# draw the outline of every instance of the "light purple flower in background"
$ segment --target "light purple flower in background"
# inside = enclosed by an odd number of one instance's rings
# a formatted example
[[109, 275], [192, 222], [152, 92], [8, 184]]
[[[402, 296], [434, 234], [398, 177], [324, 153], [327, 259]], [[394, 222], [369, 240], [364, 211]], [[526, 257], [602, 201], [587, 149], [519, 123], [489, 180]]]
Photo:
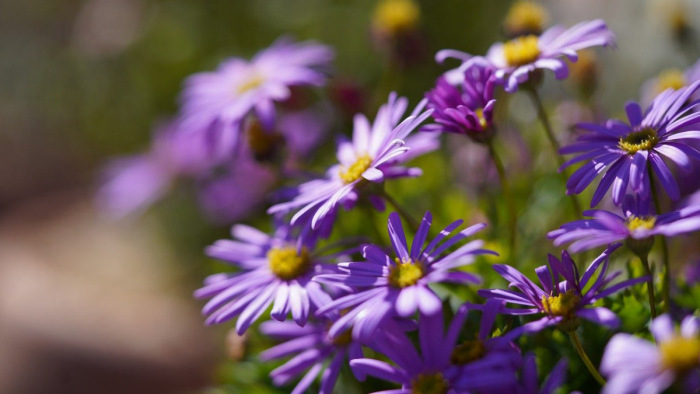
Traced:
[[502, 359], [497, 357], [469, 360], [463, 364], [454, 364], [455, 359], [460, 359], [459, 355], [470, 350], [456, 346], [468, 308], [460, 308], [445, 331], [442, 312], [432, 315], [420, 314], [418, 333], [419, 349], [415, 348], [412, 341], [400, 330], [380, 330], [376, 335], [375, 348], [386, 356], [397, 365], [374, 359], [361, 358], [350, 361], [350, 365], [354, 372], [369, 375], [384, 380], [400, 384], [402, 388], [383, 392], [395, 394], [429, 393], [503, 392], [516, 385], [515, 370], [509, 362], [509, 358]]
[[696, 93], [700, 87], [700, 80], [690, 86], [676, 91], [666, 90], [657, 97], [643, 114], [640, 105], [634, 102], [627, 103], [626, 110], [629, 124], [616, 120], [609, 120], [605, 125], [591, 124], [580, 124], [576, 126], [587, 133], [578, 138], [578, 142], [560, 149], [560, 154], [578, 154], [564, 165], [560, 170], [578, 162], [586, 162], [583, 166], [573, 173], [567, 183], [567, 193], [580, 194], [596, 177], [605, 172], [592, 198], [591, 207], [596, 206], [611, 187], [614, 205], [620, 205], [628, 187], [646, 202], [650, 199], [651, 191], [649, 165], [655, 178], [657, 178], [671, 199], [675, 200], [679, 198], [680, 193], [675, 179], [664, 159], [672, 161], [685, 173], [692, 171], [694, 161], [700, 158], [700, 152], [688, 144], [700, 140], [700, 114], [691, 112], [695, 104], [687, 104], [690, 97]]
[[[520, 85], [528, 81], [532, 72], [542, 69], [548, 69], [553, 71], [557, 79], [567, 78], [569, 70], [565, 58], [575, 62], [578, 58], [576, 51], [596, 46], [615, 46], [614, 34], [609, 30], [603, 20], [594, 20], [580, 23], [568, 29], [561, 26], [555, 26], [548, 29], [539, 36], [535, 35], [529, 35], [517, 37], [505, 43], [496, 43], [491, 46], [485, 57], [496, 68], [495, 75], [497, 82], [504, 83], [504, 89], [511, 94], [516, 91]], [[465, 70], [469, 69], [480, 58], [455, 50], [442, 50], [437, 53], [436, 60], [441, 63], [448, 58], [455, 58], [463, 62], [460, 66], [446, 74], [447, 82], [454, 83], [460, 79]]]
[[[591, 263], [582, 276], [580, 276], [576, 265], [567, 252], [563, 250], [561, 261], [550, 254], [548, 265], [538, 267], [535, 271], [541, 284], [541, 288], [516, 269], [507, 265], [493, 265], [494, 269], [509, 282], [509, 287], [519, 291], [497, 289], [479, 290], [478, 294], [488, 299], [498, 299], [508, 303], [526, 306], [527, 308], [504, 309], [502, 313], [514, 315], [545, 314], [542, 319], [528, 323], [513, 330], [504, 336], [512, 338], [523, 333], [537, 332], [547, 327], [557, 325], [564, 329], [573, 329], [578, 326], [578, 317], [613, 328], [618, 326], [619, 320], [613, 312], [603, 307], [589, 307], [598, 300], [613, 294], [629, 286], [645, 281], [647, 277], [630, 279], [608, 287], [612, 281], [620, 275], [620, 271], [608, 274], [609, 255], [622, 244], [616, 244], [609, 247]], [[560, 275], [564, 279], [559, 281]]]
[[210, 143], [212, 147], [220, 151], [232, 153], [241, 136], [243, 123], [247, 115], [253, 113], [266, 130], [270, 131], [274, 128], [276, 112], [274, 103], [290, 98], [290, 88], [294, 86], [322, 86], [326, 80], [326, 74], [335, 53], [328, 47], [311, 42], [296, 43], [287, 38], [280, 38], [268, 48], [257, 53], [250, 61], [240, 58], [231, 58], [221, 63], [216, 71], [198, 73], [187, 79], [181, 98], [181, 111], [179, 127], [186, 132], [197, 134]]
[[[400, 121], [408, 105], [407, 100], [392, 93], [389, 97], [389, 101], [379, 109], [376, 119], [372, 125], [365, 116], [359, 114], [354, 117], [353, 141], [341, 140], [338, 145], [337, 156], [339, 163], [329, 168], [325, 178], [309, 181], [298, 186], [298, 195], [291, 201], [275, 205], [267, 211], [271, 214], [283, 213], [298, 210], [291, 220], [292, 225], [310, 220], [310, 224], [313, 229], [320, 229], [325, 219], [332, 217], [338, 206], [352, 207], [359, 199], [363, 187], [371, 183], [378, 184], [387, 179], [416, 176], [422, 173], [420, 169], [402, 167], [404, 162], [415, 156], [435, 149], [438, 145], [437, 139], [431, 134], [408, 135], [429, 116], [431, 111], [423, 111], [425, 100], [421, 102], [405, 120]], [[370, 200], [379, 208], [383, 208], [383, 201], [379, 196], [369, 195]]]
[[662, 235], [671, 237], [699, 230], [700, 226], [700, 204], [688, 206], [682, 209], [659, 215], [649, 213], [648, 203], [635, 201], [633, 196], [627, 194], [622, 207], [622, 216], [606, 210], [586, 210], [583, 215], [592, 217], [592, 219], [578, 220], [565, 224], [561, 228], [548, 233], [547, 237], [554, 240], [554, 245], [559, 246], [571, 242], [569, 249], [574, 253], [625, 240], [640, 241], [652, 238], [656, 235]]
[[674, 329], [674, 325], [669, 315], [661, 315], [652, 321], [650, 329], [656, 340], [656, 344], [635, 336], [624, 333], [616, 334], [607, 344], [601, 363], [601, 372], [608, 380], [601, 393], [612, 394], [642, 393], [649, 394], [661, 393], [675, 382], [681, 383], [679, 387], [683, 392], [694, 393], [700, 389], [700, 319], [694, 316], [687, 316], [680, 325], [680, 333]]
[[685, 280], [688, 285], [693, 286], [700, 283], [700, 260], [695, 260], [690, 262], [686, 264], [684, 272], [685, 274]]
[[232, 235], [235, 240], [219, 240], [206, 249], [209, 256], [229, 262], [240, 268], [241, 272], [226, 274], [222, 273], [212, 275], [205, 279], [204, 286], [194, 293], [197, 298], [211, 298], [203, 308], [202, 313], [208, 316], [206, 324], [218, 324], [238, 316], [236, 330], [240, 335], [272, 305], [271, 318], [282, 321], [290, 313], [296, 323], [303, 326], [306, 322], [310, 313], [317, 308], [330, 302], [331, 298], [318, 283], [311, 280], [313, 276], [322, 273], [335, 272], [334, 266], [314, 254], [315, 238], [304, 235], [297, 237], [286, 224], [278, 226], [273, 236], [248, 226], [235, 224], [232, 228]]
[[460, 134], [469, 136], [478, 142], [486, 142], [492, 135], [493, 110], [495, 105], [493, 72], [494, 68], [487, 62], [475, 63], [472, 67], [465, 71], [462, 80], [454, 84], [449, 83], [444, 76], [438, 79], [436, 87], [426, 94], [429, 108], [434, 110], [432, 115], [436, 123], [425, 126], [420, 130], [430, 132], [444, 132]]
[[564, 383], [566, 376], [568, 363], [566, 359], [560, 360], [555, 366], [540, 387], [539, 382], [535, 355], [530, 353], [525, 356], [523, 368], [521, 372], [520, 385], [516, 392], [519, 394], [554, 394], [559, 387]]
[[[641, 89], [641, 103], [647, 105], [652, 102], [655, 96], [670, 88], [676, 90], [689, 85], [700, 80], [700, 59], [696, 63], [684, 70], [672, 68], [663, 71], [655, 77], [642, 84]], [[691, 98], [698, 99], [697, 94]]]
[[383, 321], [393, 316], [410, 317], [418, 310], [427, 315], [437, 314], [441, 308], [441, 299], [427, 286], [432, 283], [447, 282], [463, 284], [477, 283], [481, 280], [476, 276], [463, 271], [451, 271], [455, 268], [472, 263], [476, 254], [496, 253], [482, 248], [484, 242], [480, 240], [471, 241], [453, 252], [443, 256], [444, 252], [457, 243], [483, 229], [487, 225], [483, 224], [474, 225], [449, 238], [449, 235], [461, 224], [462, 220], [455, 221], [440, 232], [427, 246], [423, 247], [431, 225], [432, 217], [429, 211], [425, 214], [410, 249], [398, 214], [394, 212], [389, 215], [388, 229], [396, 258], [391, 258], [380, 247], [373, 245], [364, 246], [362, 252], [366, 261], [337, 264], [342, 274], [325, 274], [316, 276], [314, 280], [333, 285], [341, 285], [357, 288], [357, 292], [337, 299], [318, 310], [317, 315], [349, 309], [331, 328], [330, 333], [333, 337], [351, 328], [354, 338], [363, 339], [369, 338]]

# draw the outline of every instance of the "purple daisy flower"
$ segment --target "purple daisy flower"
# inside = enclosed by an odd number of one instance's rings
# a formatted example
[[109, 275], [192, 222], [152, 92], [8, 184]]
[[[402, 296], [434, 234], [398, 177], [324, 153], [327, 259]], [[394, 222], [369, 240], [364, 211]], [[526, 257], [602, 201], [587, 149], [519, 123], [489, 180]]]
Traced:
[[541, 386], [539, 384], [538, 373], [537, 369], [536, 358], [533, 353], [529, 353], [525, 357], [523, 369], [521, 370], [520, 385], [516, 392], [519, 394], [554, 394], [558, 388], [562, 386], [566, 378], [568, 363], [566, 359], [560, 360], [554, 367]]
[[605, 125], [591, 124], [580, 124], [576, 126], [588, 133], [578, 138], [578, 142], [561, 149], [560, 154], [578, 154], [578, 156], [565, 163], [560, 170], [576, 163], [586, 161], [584, 165], [572, 174], [567, 183], [567, 193], [579, 194], [599, 175], [606, 171], [599, 184], [592, 198], [591, 207], [596, 206], [611, 187], [613, 200], [616, 205], [620, 205], [628, 187], [643, 199], [649, 201], [651, 193], [650, 177], [653, 172], [672, 200], [677, 200], [680, 195], [678, 185], [664, 158], [673, 162], [684, 172], [688, 173], [693, 169], [692, 159], [700, 159], [700, 152], [687, 143], [700, 140], [700, 131], [696, 131], [700, 123], [700, 115], [691, 111], [694, 105], [688, 103], [689, 98], [696, 93], [700, 87], [700, 80], [690, 86], [675, 91], [667, 90], [658, 95], [643, 115], [640, 105], [632, 101], [625, 106], [629, 124], [615, 120], [609, 120]]
[[657, 235], [674, 236], [700, 230], [700, 205], [690, 205], [682, 209], [659, 215], [650, 214], [648, 204], [641, 202], [635, 203], [635, 197], [627, 195], [622, 207], [623, 215], [621, 216], [606, 210], [586, 210], [583, 214], [593, 219], [578, 220], [565, 224], [561, 228], [548, 233], [547, 237], [554, 240], [554, 245], [559, 246], [571, 242], [569, 249], [573, 252], [578, 252], [624, 240], [635, 243], [643, 242]]
[[700, 387], [700, 319], [688, 315], [681, 324], [679, 333], [674, 328], [670, 315], [662, 315], [653, 320], [650, 329], [656, 340], [656, 344], [635, 336], [623, 333], [615, 335], [607, 345], [601, 362], [601, 371], [609, 380], [601, 392], [611, 394], [642, 393], [654, 394], [661, 393], [675, 382], [679, 382], [681, 390], [688, 393], [696, 392]]
[[454, 84], [449, 83], [444, 76], [438, 79], [436, 87], [425, 95], [428, 100], [428, 107], [434, 110], [432, 115], [436, 123], [424, 126], [421, 131], [436, 132], [446, 132], [466, 135], [478, 142], [486, 142], [493, 134], [493, 112], [495, 104], [493, 76], [494, 68], [487, 62], [481, 62], [466, 70], [462, 80]]
[[[655, 96], [670, 88], [676, 90], [700, 80], [700, 59], [697, 62], [685, 70], [675, 69], [676, 68], [666, 69], [655, 77], [642, 84], [641, 91], [641, 103], [648, 104], [653, 100]], [[696, 94], [693, 99], [697, 98]]]
[[401, 164], [415, 156], [436, 149], [438, 145], [437, 139], [431, 134], [408, 135], [430, 115], [431, 111], [423, 111], [426, 101], [422, 101], [406, 119], [399, 123], [408, 105], [407, 99], [398, 97], [394, 92], [389, 97], [389, 101], [379, 109], [375, 122], [371, 125], [366, 117], [359, 114], [354, 117], [353, 141], [341, 140], [338, 146], [337, 155], [339, 163], [328, 169], [325, 178], [309, 181], [298, 186], [298, 194], [293, 200], [272, 206], [267, 213], [274, 214], [299, 209], [290, 221], [293, 225], [310, 219], [311, 227], [315, 230], [319, 229], [327, 217], [332, 216], [339, 204], [348, 208], [352, 207], [360, 196], [360, 191], [368, 191], [370, 201], [383, 211], [383, 200], [378, 196], [374, 195], [362, 186], [382, 183], [385, 179], [418, 176], [422, 173], [419, 168], [404, 168]]
[[388, 228], [395, 255], [394, 260], [379, 247], [374, 245], [363, 246], [362, 252], [366, 261], [337, 264], [342, 274], [326, 274], [317, 276], [315, 280], [334, 285], [344, 285], [359, 289], [356, 293], [339, 298], [319, 309], [317, 315], [351, 308], [346, 314], [333, 324], [329, 333], [334, 337], [352, 326], [353, 337], [362, 339], [369, 338], [383, 321], [391, 316], [410, 317], [418, 310], [429, 316], [438, 313], [441, 308], [441, 299], [427, 286], [432, 283], [449, 282], [462, 284], [471, 283], [479, 283], [480, 279], [476, 276], [463, 271], [450, 271], [454, 268], [472, 263], [475, 254], [496, 253], [482, 248], [484, 242], [480, 240], [471, 241], [453, 252], [441, 257], [442, 253], [460, 241], [474, 234], [485, 227], [484, 223], [474, 225], [449, 238], [449, 236], [463, 221], [455, 221], [440, 232], [427, 246], [423, 247], [432, 223], [432, 215], [427, 211], [409, 249], [399, 215], [395, 211], [389, 215]]
[[200, 135], [216, 149], [233, 152], [240, 138], [242, 123], [246, 116], [252, 112], [267, 130], [272, 130], [275, 122], [275, 103], [290, 98], [290, 88], [294, 86], [322, 86], [326, 80], [326, 70], [335, 55], [329, 47], [310, 42], [296, 43], [287, 38], [281, 38], [266, 49], [259, 52], [249, 61], [239, 58], [232, 58], [222, 62], [216, 71], [198, 73], [188, 78], [181, 98], [182, 105], [180, 126], [183, 130]]
[[[496, 67], [495, 76], [497, 82], [504, 83], [504, 89], [511, 94], [516, 91], [520, 85], [528, 81], [532, 72], [542, 69], [548, 69], [554, 71], [556, 79], [562, 79], [568, 77], [568, 68], [564, 56], [570, 61], [575, 62], [578, 58], [576, 51], [596, 46], [615, 46], [614, 34], [609, 30], [603, 20], [594, 20], [580, 23], [568, 29], [561, 26], [555, 26], [548, 29], [539, 36], [533, 34], [517, 37], [507, 42], [493, 44], [486, 54], [486, 59]], [[437, 53], [436, 60], [440, 63], [448, 58], [455, 58], [463, 62], [458, 68], [448, 72], [447, 79], [451, 82], [457, 79], [459, 75], [472, 66], [477, 57], [455, 50], [442, 50]]]
[[[645, 281], [647, 277], [631, 279], [607, 287], [622, 271], [617, 271], [608, 275], [609, 255], [622, 244], [616, 244], [609, 247], [591, 263], [582, 276], [567, 251], [563, 251], [561, 260], [549, 254], [548, 265], [539, 267], [535, 270], [542, 286], [538, 286], [515, 268], [505, 265], [493, 265], [494, 269], [509, 282], [509, 286], [520, 291], [496, 289], [479, 290], [478, 294], [488, 299], [498, 299], [509, 303], [527, 306], [529, 308], [504, 309], [504, 313], [513, 315], [546, 314], [542, 319], [528, 323], [508, 333], [505, 337], [513, 337], [525, 332], [537, 332], [547, 327], [556, 325], [564, 330], [571, 331], [577, 327], [581, 318], [613, 328], [619, 326], [619, 320], [613, 312], [603, 307], [589, 307], [595, 302], [627, 287]], [[559, 282], [560, 274], [564, 279]]]
[[274, 235], [269, 235], [249, 226], [236, 225], [232, 227], [232, 235], [235, 240], [219, 240], [205, 250], [209, 256], [229, 262], [241, 268], [242, 272], [227, 274], [222, 273], [209, 276], [204, 282], [204, 286], [193, 294], [198, 298], [211, 298], [203, 308], [203, 314], [207, 315], [206, 324], [218, 324], [238, 316], [236, 331], [240, 335], [272, 305], [271, 318], [282, 321], [290, 313], [296, 323], [303, 326], [306, 322], [311, 311], [330, 302], [331, 298], [312, 277], [320, 273], [335, 272], [334, 267], [314, 254], [315, 238], [302, 235], [297, 238], [287, 225], [278, 226]]
[[[270, 374], [275, 385], [284, 385], [308, 370], [291, 393], [304, 393], [320, 373], [321, 383], [319, 392], [323, 394], [331, 394], [346, 359], [351, 360], [363, 357], [362, 345], [347, 335], [332, 339], [328, 336], [328, 321], [312, 322], [302, 327], [292, 321], [279, 322], [275, 321], [266, 321], [259, 326], [262, 333], [285, 342], [269, 349], [260, 354], [260, 359], [265, 362], [293, 355], [291, 359], [281, 366], [273, 370]], [[324, 362], [330, 361], [324, 371]], [[361, 374], [358, 378], [365, 378]]]
[[[456, 345], [468, 308], [460, 308], [445, 332], [442, 313], [431, 315], [420, 314], [418, 333], [420, 354], [406, 335], [399, 330], [380, 330], [376, 335], [375, 346], [378, 351], [386, 355], [396, 366], [380, 360], [361, 358], [350, 361], [350, 365], [354, 372], [401, 384], [401, 389], [381, 392], [396, 394], [425, 393], [502, 392], [516, 385], [515, 371], [509, 363], [510, 358], [491, 357], [472, 360], [474, 353], [481, 350], [475, 346], [467, 347]], [[459, 363], [464, 356], [469, 356], [465, 363]], [[517, 354], [517, 350], [511, 349], [513, 353]]]

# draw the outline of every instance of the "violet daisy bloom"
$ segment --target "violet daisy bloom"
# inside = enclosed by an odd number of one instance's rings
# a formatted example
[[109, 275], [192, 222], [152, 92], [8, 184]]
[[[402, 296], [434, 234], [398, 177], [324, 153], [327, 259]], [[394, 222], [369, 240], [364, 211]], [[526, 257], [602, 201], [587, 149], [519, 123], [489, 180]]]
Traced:
[[[267, 213], [274, 214], [298, 210], [291, 220], [292, 225], [310, 220], [311, 227], [315, 230], [321, 227], [325, 219], [333, 214], [340, 204], [350, 209], [359, 198], [361, 192], [366, 191], [371, 194], [364, 186], [382, 183], [385, 179], [418, 176], [422, 173], [420, 169], [403, 167], [401, 164], [418, 154], [426, 153], [437, 148], [438, 140], [428, 133], [408, 137], [411, 132], [430, 115], [431, 111], [423, 111], [426, 101], [422, 101], [404, 121], [400, 122], [408, 104], [407, 99], [398, 97], [394, 92], [389, 97], [389, 101], [379, 109], [376, 119], [372, 125], [365, 116], [359, 114], [354, 117], [353, 141], [342, 140], [338, 145], [337, 156], [339, 163], [329, 168], [325, 178], [309, 181], [298, 186], [298, 194], [293, 200], [272, 206]], [[375, 195], [369, 195], [371, 201], [383, 210], [383, 200]]]
[[[486, 54], [486, 59], [496, 67], [495, 76], [497, 82], [504, 83], [504, 89], [511, 94], [516, 91], [520, 85], [528, 81], [532, 72], [542, 69], [548, 69], [553, 71], [557, 79], [567, 78], [569, 70], [564, 57], [573, 62], [578, 59], [577, 51], [596, 46], [615, 46], [614, 34], [609, 30], [603, 20], [594, 20], [580, 23], [568, 29], [561, 26], [555, 26], [546, 30], [539, 36], [533, 34], [517, 37], [507, 42], [493, 44]], [[441, 50], [436, 56], [436, 61], [441, 62], [448, 58], [456, 58], [463, 62], [458, 68], [449, 72], [446, 76], [451, 83], [457, 79], [459, 75], [472, 66], [476, 59], [470, 55], [459, 51], [451, 50]]]
[[330, 334], [334, 337], [352, 327], [353, 338], [365, 339], [370, 337], [384, 320], [395, 315], [402, 317], [410, 317], [418, 310], [427, 315], [433, 315], [441, 311], [441, 299], [427, 286], [432, 283], [447, 282], [463, 284], [481, 282], [478, 277], [463, 271], [452, 271], [453, 268], [472, 263], [476, 254], [496, 253], [482, 248], [484, 242], [480, 240], [471, 241], [449, 254], [441, 256], [447, 249], [484, 228], [486, 224], [476, 224], [450, 237], [449, 236], [463, 221], [455, 221], [440, 232], [427, 246], [423, 247], [431, 226], [432, 216], [427, 211], [409, 249], [399, 215], [395, 211], [389, 215], [388, 228], [395, 256], [392, 260], [380, 247], [373, 245], [364, 246], [362, 252], [366, 261], [337, 264], [342, 274], [328, 274], [318, 275], [314, 280], [333, 285], [339, 284], [359, 289], [356, 293], [339, 298], [316, 311], [318, 315], [348, 309], [350, 310], [331, 326]]
[[[684, 70], [674, 68], [666, 69], [653, 78], [642, 84], [641, 91], [641, 102], [648, 105], [657, 95], [668, 89], [677, 90], [699, 80], [700, 80], [700, 59], [695, 64]], [[697, 98], [697, 95], [692, 98]]]
[[518, 394], [553, 394], [565, 382], [568, 364], [567, 360], [563, 359], [558, 362], [540, 387], [539, 382], [535, 355], [531, 352], [525, 356], [524, 366], [521, 372], [520, 385], [517, 391]]
[[193, 294], [198, 298], [211, 298], [203, 308], [202, 313], [208, 316], [206, 324], [218, 324], [238, 316], [236, 331], [240, 335], [272, 305], [271, 317], [281, 321], [290, 313], [296, 323], [303, 326], [314, 309], [331, 301], [331, 297], [323, 290], [319, 284], [311, 280], [314, 275], [327, 272], [335, 272], [334, 267], [313, 254], [316, 239], [305, 236], [295, 237], [288, 225], [282, 225], [277, 228], [275, 234], [269, 235], [249, 226], [235, 224], [232, 228], [232, 235], [235, 240], [219, 240], [205, 250], [209, 256], [229, 262], [241, 268], [242, 272], [227, 274], [222, 273], [212, 275], [205, 279], [204, 286]]
[[515, 370], [508, 364], [497, 358], [475, 360], [462, 364], [454, 364], [455, 354], [459, 358], [474, 350], [456, 346], [459, 334], [467, 312], [467, 308], [461, 308], [445, 331], [442, 312], [431, 316], [421, 314], [418, 325], [419, 350], [415, 348], [411, 340], [400, 330], [381, 330], [376, 334], [375, 345], [376, 350], [386, 355], [396, 366], [380, 360], [361, 358], [350, 361], [350, 365], [354, 372], [372, 376], [402, 385], [400, 389], [381, 392], [396, 394], [429, 393], [503, 392], [516, 386]]
[[668, 90], [657, 96], [643, 115], [640, 105], [632, 101], [625, 106], [629, 124], [615, 120], [609, 120], [605, 125], [591, 124], [580, 124], [576, 126], [588, 133], [579, 137], [578, 142], [561, 149], [560, 154], [578, 154], [578, 156], [565, 163], [560, 170], [579, 162], [586, 162], [583, 166], [573, 173], [567, 183], [567, 193], [580, 194], [599, 175], [605, 172], [592, 198], [591, 207], [596, 206], [612, 186], [612, 195], [615, 205], [620, 205], [628, 187], [644, 200], [649, 201], [651, 193], [650, 178], [653, 174], [659, 181], [671, 199], [676, 200], [680, 195], [678, 185], [664, 158], [674, 163], [684, 172], [689, 173], [693, 167], [692, 160], [700, 158], [700, 152], [687, 143], [700, 140], [700, 115], [691, 111], [694, 106], [687, 101], [700, 89], [700, 81], [676, 91]]
[[623, 333], [615, 335], [607, 345], [601, 362], [601, 373], [609, 378], [601, 393], [615, 394], [640, 393], [659, 394], [675, 382], [680, 383], [681, 391], [689, 393], [696, 392], [700, 387], [700, 319], [688, 315], [681, 324], [679, 333], [674, 328], [670, 315], [661, 315], [652, 321], [650, 329], [656, 340], [656, 344], [635, 336]]
[[434, 110], [432, 115], [436, 123], [425, 126], [420, 130], [430, 132], [446, 132], [466, 135], [478, 142], [487, 142], [493, 134], [493, 112], [496, 100], [494, 98], [494, 80], [492, 79], [494, 68], [486, 62], [481, 62], [466, 70], [462, 81], [456, 84], [449, 83], [444, 76], [438, 79], [436, 87], [425, 95], [428, 100], [428, 107]]
[[650, 214], [648, 204], [642, 203], [635, 204], [633, 196], [627, 194], [622, 209], [622, 216], [606, 210], [590, 210], [584, 211], [584, 215], [592, 217], [592, 219], [577, 220], [564, 225], [559, 229], [549, 232], [547, 237], [554, 240], [554, 246], [560, 246], [567, 243], [572, 242], [569, 248], [574, 253], [586, 250], [620, 241], [626, 241], [634, 247], [652, 239], [655, 235], [674, 236], [700, 230], [700, 204], [690, 205], [682, 209], [659, 215]]
[[[513, 315], [546, 314], [542, 319], [526, 324], [506, 334], [505, 337], [513, 338], [522, 333], [537, 332], [547, 327], [556, 325], [567, 332], [578, 327], [580, 318], [613, 328], [618, 326], [619, 320], [613, 312], [603, 307], [589, 307], [595, 302], [627, 287], [645, 281], [647, 277], [631, 279], [607, 287], [622, 272], [618, 271], [608, 274], [609, 255], [622, 244], [616, 244], [609, 247], [591, 263], [582, 276], [567, 251], [563, 251], [561, 260], [549, 254], [548, 265], [536, 268], [536, 273], [542, 286], [538, 286], [515, 268], [505, 265], [493, 265], [494, 269], [509, 282], [509, 286], [519, 291], [497, 289], [479, 290], [478, 294], [488, 299], [497, 299], [514, 304], [523, 305], [529, 308], [504, 309], [503, 313]], [[559, 281], [560, 274], [564, 279]]]
[[287, 38], [280, 38], [269, 47], [259, 52], [250, 61], [240, 58], [232, 58], [222, 62], [216, 71], [197, 73], [186, 80], [181, 99], [181, 110], [180, 127], [188, 132], [198, 134], [211, 143], [212, 147], [232, 152], [240, 138], [242, 123], [248, 114], [253, 113], [267, 130], [272, 130], [275, 122], [275, 103], [290, 98], [290, 88], [294, 86], [321, 86], [326, 82], [326, 70], [335, 55], [329, 47], [310, 42], [296, 43]]
[[[291, 393], [304, 393], [317, 377], [321, 373], [320, 394], [331, 394], [345, 361], [363, 357], [362, 347], [360, 343], [353, 340], [349, 334], [333, 339], [328, 336], [328, 322], [311, 322], [303, 327], [291, 321], [278, 322], [274, 321], [267, 321], [260, 324], [260, 329], [263, 334], [286, 341], [259, 354], [260, 358], [264, 362], [294, 355], [290, 360], [270, 373], [274, 384], [279, 386], [284, 385], [306, 372]], [[330, 360], [325, 368], [324, 364]], [[360, 379], [365, 377], [359, 374]]]

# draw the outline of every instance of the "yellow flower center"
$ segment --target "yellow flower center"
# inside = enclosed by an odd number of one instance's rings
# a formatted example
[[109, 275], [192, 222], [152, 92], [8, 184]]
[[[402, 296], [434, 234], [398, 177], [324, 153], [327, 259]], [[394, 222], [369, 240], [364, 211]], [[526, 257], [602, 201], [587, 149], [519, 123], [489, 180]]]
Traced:
[[561, 293], [555, 296], [549, 296], [543, 295], [541, 298], [543, 309], [548, 313], [555, 316], [571, 316], [578, 305], [580, 297], [570, 290], [565, 293]]
[[516, 35], [526, 33], [533, 33], [537, 34], [541, 33], [548, 18], [547, 12], [544, 7], [537, 3], [532, 1], [523, 0], [519, 0], [512, 5], [504, 21], [504, 27], [507, 32], [512, 35]]
[[488, 123], [484, 116], [482, 108], [478, 108], [474, 111], [476, 115], [480, 125], [482, 129], [486, 129], [488, 125]]
[[415, 2], [411, 0], [383, 0], [377, 6], [374, 13], [374, 24], [377, 29], [393, 35], [412, 30], [416, 27], [420, 19], [420, 10]]
[[290, 247], [273, 248], [268, 251], [267, 256], [270, 270], [279, 278], [285, 280], [290, 280], [299, 277], [308, 271], [311, 267], [311, 263], [309, 253], [306, 248], [302, 248], [301, 253], [297, 253], [296, 247], [288, 246]]
[[414, 394], [446, 394], [449, 389], [449, 383], [440, 372], [432, 374], [419, 374], [411, 383], [411, 392]]
[[396, 258], [395, 261], [396, 265], [391, 268], [388, 278], [390, 284], [395, 287], [402, 288], [416, 284], [418, 280], [422, 278], [424, 274], [422, 266], [419, 264], [415, 264], [410, 260], [403, 262]]
[[254, 74], [252, 77], [240, 85], [236, 89], [236, 94], [240, 95], [251, 90], [256, 88], [263, 84], [265, 80], [263, 77], [258, 74]]
[[333, 339], [333, 344], [337, 346], [345, 346], [351, 343], [352, 341], [352, 329], [348, 329], [338, 336]]
[[503, 44], [503, 53], [506, 61], [509, 66], [521, 66], [532, 62], [536, 60], [540, 54], [540, 51], [538, 47], [538, 37], [534, 35], [528, 35], [515, 38]]
[[657, 81], [657, 92], [660, 93], [668, 89], [678, 90], [686, 85], [686, 81], [685, 76], [681, 70], [677, 69], [668, 69], [659, 74]]
[[340, 171], [340, 177], [346, 185], [347, 184], [351, 183], [361, 178], [362, 174], [371, 166], [372, 158], [366, 154], [361, 156], [349, 167]]
[[270, 133], [263, 130], [262, 125], [257, 121], [252, 121], [246, 131], [246, 135], [248, 144], [255, 157], [259, 159], [265, 158], [271, 155], [277, 146], [283, 141], [283, 137], [277, 133]]
[[454, 349], [451, 356], [451, 363], [458, 365], [463, 365], [480, 359], [486, 354], [486, 348], [482, 342], [478, 339], [473, 340], [468, 340], [463, 342]]
[[661, 355], [661, 361], [664, 368], [673, 370], [679, 373], [684, 373], [700, 365], [700, 338], [688, 338], [677, 336], [660, 344], [659, 348]]
[[621, 149], [631, 154], [633, 154], [641, 150], [650, 150], [658, 143], [659, 139], [656, 130], [650, 127], [646, 127], [634, 132], [619, 140], [618, 145]]
[[630, 231], [634, 231], [638, 229], [644, 229], [648, 230], [653, 228], [655, 224], [656, 218], [655, 216], [639, 217], [635, 216], [631, 216], [627, 221], [626, 226]]

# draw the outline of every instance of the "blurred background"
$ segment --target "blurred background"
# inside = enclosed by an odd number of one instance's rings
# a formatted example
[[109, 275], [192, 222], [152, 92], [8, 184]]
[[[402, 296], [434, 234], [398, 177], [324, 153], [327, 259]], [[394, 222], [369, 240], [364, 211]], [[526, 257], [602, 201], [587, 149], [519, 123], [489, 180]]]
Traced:
[[[448, 47], [480, 55], [503, 36], [502, 22], [511, 1], [456, 0], [422, 1], [410, 34], [396, 46], [372, 28], [378, 2], [366, 0], [84, 0], [0, 0], [0, 325], [0, 393], [78, 393], [98, 391], [102, 393], [221, 392], [278, 392], [266, 376], [271, 367], [256, 365], [246, 340], [228, 332], [232, 325], [206, 328], [198, 310], [202, 304], [190, 297], [205, 275], [222, 267], [203, 256], [203, 247], [227, 235], [229, 223], [212, 222], [199, 210], [197, 196], [187, 184], [174, 186], [168, 196], [142, 214], [116, 220], [100, 211], [94, 199], [107, 160], [147, 150], [154, 125], [175, 113], [183, 80], [192, 73], [212, 69], [230, 55], [248, 58], [283, 34], [326, 43], [337, 50], [335, 74], [321, 95], [331, 103], [337, 118], [328, 133], [348, 133], [351, 115], [359, 111], [372, 116], [389, 90], [396, 90], [416, 103], [447, 67], [434, 64], [435, 51]], [[549, 12], [549, 23], [570, 24], [603, 17], [617, 35], [618, 49], [597, 51], [564, 83], [556, 83], [548, 74], [544, 95], [563, 141], [570, 137], [567, 130], [575, 121], [621, 114], [626, 100], [639, 98], [643, 82], [670, 67], [685, 69], [698, 59], [699, 2], [688, 0], [559, 0], [542, 2]], [[418, 213], [431, 208], [443, 224], [459, 217], [499, 217], [498, 207], [480, 195], [495, 177], [484, 151], [457, 139], [453, 145], [418, 161], [426, 172], [437, 172], [423, 183], [433, 194], [419, 194], [412, 180], [397, 183], [395, 189]], [[551, 217], [552, 205], [566, 209], [560, 178], [550, 176], [553, 161], [528, 153], [540, 134], [522, 138], [517, 131], [532, 123], [535, 115], [526, 96], [510, 97], [510, 112], [500, 141], [517, 191], [537, 197], [521, 207], [522, 245], [550, 245], [542, 234], [561, 225], [562, 217]], [[535, 183], [518, 182], [517, 173], [528, 169], [540, 174]], [[315, 158], [318, 169], [332, 162], [333, 149]], [[265, 223], [264, 216], [240, 218], [248, 223]], [[491, 231], [496, 250], [499, 227]], [[522, 258], [542, 259], [531, 255], [523, 249]], [[352, 221], [343, 231], [353, 233]]]

